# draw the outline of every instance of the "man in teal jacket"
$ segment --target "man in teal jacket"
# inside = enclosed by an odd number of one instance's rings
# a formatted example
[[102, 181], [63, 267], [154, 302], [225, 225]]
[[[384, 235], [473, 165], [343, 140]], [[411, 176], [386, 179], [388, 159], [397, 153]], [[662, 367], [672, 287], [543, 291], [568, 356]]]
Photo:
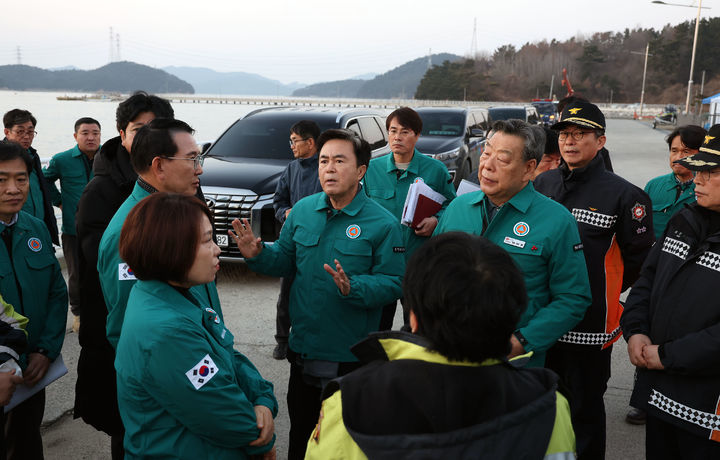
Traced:
[[[2, 241], [0, 245], [0, 291], [5, 301], [14, 306], [17, 313], [28, 318], [29, 322], [26, 328], [28, 336], [28, 352], [20, 357], [20, 364], [23, 369], [24, 384], [34, 387], [45, 375], [50, 365], [59, 355], [64, 341], [67, 312], [67, 291], [48, 230], [43, 222], [21, 210], [27, 198], [32, 163], [22, 147], [13, 142], [1, 141], [0, 146], [0, 226]], [[45, 406], [45, 393], [44, 388], [6, 414], [6, 432], [8, 459], [23, 459], [42, 458], [43, 452], [40, 428]]]
[[[443, 211], [456, 196], [452, 181], [446, 166], [442, 162], [424, 155], [414, 148], [422, 129], [422, 120], [417, 112], [407, 107], [401, 107], [390, 114], [386, 120], [390, 147], [393, 154], [371, 160], [363, 182], [365, 192], [373, 199], [394, 215], [399, 223], [410, 185], [416, 181], [421, 180], [433, 190], [445, 196], [446, 200], [437, 214], [426, 218], [418, 224], [417, 228], [401, 225], [406, 252], [406, 261], [416, 249], [431, 236]], [[384, 306], [379, 330], [387, 330], [392, 328], [397, 302]]]
[[370, 157], [370, 146], [350, 130], [328, 130], [319, 137], [319, 176], [323, 192], [306, 197], [295, 204], [275, 244], [265, 245], [254, 235], [247, 220], [241, 224], [237, 219], [232, 223], [236, 233], [231, 234], [251, 270], [275, 276], [286, 276], [295, 270], [296, 276], [291, 288], [290, 307], [291, 328], [288, 355], [291, 367], [287, 398], [291, 424], [289, 459], [303, 458], [307, 441], [319, 415], [321, 390], [325, 383], [358, 367], [357, 358], [349, 351], [352, 345], [378, 329], [382, 306], [400, 298], [402, 275], [404, 271], [404, 249], [399, 224], [391, 214], [364, 194], [359, 183], [365, 173]]
[[[62, 234], [61, 238], [64, 255], [68, 271], [68, 287], [71, 312], [75, 317], [74, 331], [78, 333], [80, 312], [79, 297], [79, 282], [77, 268], [77, 235], [75, 221], [75, 216], [78, 202], [86, 185], [93, 176], [92, 171], [93, 158], [100, 147], [100, 137], [101, 133], [100, 122], [87, 116], [76, 121], [74, 128], [74, 137], [77, 142], [76, 146], [53, 156], [47, 167], [43, 168], [43, 173], [49, 185], [54, 205], [62, 208]], [[55, 182], [60, 179], [60, 192], [56, 187]]]
[[[119, 256], [118, 245], [122, 226], [128, 213], [141, 200], [156, 191], [195, 195], [199, 185], [199, 176], [202, 172], [202, 156], [192, 135], [192, 128], [180, 120], [157, 118], [138, 131], [133, 142], [131, 159], [133, 167], [138, 174], [138, 179], [131, 194], [114, 215], [102, 237], [98, 253], [98, 270], [100, 282], [108, 311], [106, 328], [108, 340], [113, 347], [117, 347], [130, 291], [136, 280], [132, 272]], [[191, 291], [203, 304], [216, 310], [222, 318], [222, 314], [215, 282], [193, 287]]]
[[707, 133], [702, 127], [694, 125], [686, 125], [675, 129], [666, 138], [670, 153], [670, 166], [673, 172], [652, 179], [647, 183], [644, 190], [651, 197], [653, 212], [653, 227], [656, 239], [662, 236], [669, 220], [679, 210], [696, 201], [695, 194], [694, 173], [675, 161], [691, 155], [697, 154], [705, 139]]
[[576, 222], [572, 216], [564, 207], [535, 191], [530, 179], [544, 148], [544, 134], [542, 130], [517, 120], [499, 121], [493, 127], [493, 132], [481, 157], [478, 175], [482, 190], [465, 194], [452, 202], [442, 217], [435, 232], [462, 231], [484, 236], [510, 253], [524, 275], [529, 301], [526, 309], [511, 340], [512, 345], [511, 358], [533, 350], [530, 366], [543, 366], [545, 362], [545, 351], [582, 319], [591, 300], [587, 270]]

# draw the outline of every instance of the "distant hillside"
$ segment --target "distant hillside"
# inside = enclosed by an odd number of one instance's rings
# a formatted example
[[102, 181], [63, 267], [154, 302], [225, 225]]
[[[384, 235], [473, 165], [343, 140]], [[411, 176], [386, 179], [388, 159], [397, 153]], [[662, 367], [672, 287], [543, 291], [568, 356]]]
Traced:
[[210, 69], [197, 67], [180, 67], [170, 66], [162, 69], [192, 84], [196, 92], [210, 94], [231, 94], [277, 96], [288, 96], [295, 90], [306, 85], [299, 83], [293, 83], [286, 85], [276, 80], [272, 80], [256, 74], [241, 72], [218, 72]]
[[306, 87], [295, 90], [292, 94], [293, 96], [312, 97], [331, 97], [335, 98], [340, 97], [357, 97], [357, 94], [361, 87], [366, 84], [369, 80], [355, 79], [350, 79], [346, 80], [342, 80], [327, 82], [313, 84]]
[[[294, 91], [292, 96], [333, 97], [366, 98], [412, 98], [419, 84], [429, 67], [427, 56], [406, 63], [385, 73], [368, 80], [354, 79], [314, 84]], [[455, 62], [462, 58], [454, 54], [444, 53], [431, 55], [430, 67], [440, 65], [445, 61]]]
[[143, 90], [155, 93], [194, 93], [193, 87], [188, 83], [165, 71], [127, 61], [111, 63], [97, 69], [87, 71], [81, 70], [62, 70], [52, 71], [25, 65], [10, 65], [0, 66], [0, 88], [5, 88], [13, 90], [55, 90], [85, 92], [103, 91], [129, 93], [138, 90]]

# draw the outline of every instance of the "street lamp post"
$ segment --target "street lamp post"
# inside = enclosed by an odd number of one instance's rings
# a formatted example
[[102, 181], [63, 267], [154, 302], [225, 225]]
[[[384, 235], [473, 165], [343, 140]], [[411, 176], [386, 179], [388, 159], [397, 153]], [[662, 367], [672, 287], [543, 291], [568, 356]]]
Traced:
[[[702, 0], [698, 0], [697, 14], [692, 51], [690, 72], [688, 84], [688, 88], [685, 109], [686, 116], [689, 112], [690, 103], [693, 81], [694, 66], [697, 42], [700, 16], [702, 7]], [[655, 0], [650, 3], [667, 5], [689, 7], [695, 7], [692, 5], [670, 3], [659, 0]]]

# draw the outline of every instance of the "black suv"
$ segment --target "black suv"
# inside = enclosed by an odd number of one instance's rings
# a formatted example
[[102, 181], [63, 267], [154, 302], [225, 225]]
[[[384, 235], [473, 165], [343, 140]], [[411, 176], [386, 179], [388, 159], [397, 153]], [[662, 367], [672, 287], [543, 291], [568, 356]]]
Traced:
[[485, 138], [485, 133], [489, 128], [487, 110], [480, 108], [458, 107], [421, 107], [416, 109], [423, 122], [423, 128], [420, 136], [416, 144], [418, 151], [441, 161], [445, 164], [457, 188], [462, 179], [466, 179], [472, 170], [477, 169]]
[[275, 241], [279, 235], [280, 225], [275, 218], [272, 202], [278, 180], [293, 156], [288, 142], [291, 126], [302, 119], [316, 121], [322, 131], [333, 128], [347, 128], [353, 130], [371, 144], [373, 158], [390, 153], [385, 126], [385, 115], [380, 111], [369, 109], [278, 107], [255, 110], [232, 124], [207, 150], [201, 178], [202, 189], [208, 204], [213, 212], [217, 242], [222, 251], [221, 258], [238, 260], [242, 258], [235, 245], [229, 244], [228, 235], [232, 220], [239, 218], [249, 218], [254, 233], [266, 241]]

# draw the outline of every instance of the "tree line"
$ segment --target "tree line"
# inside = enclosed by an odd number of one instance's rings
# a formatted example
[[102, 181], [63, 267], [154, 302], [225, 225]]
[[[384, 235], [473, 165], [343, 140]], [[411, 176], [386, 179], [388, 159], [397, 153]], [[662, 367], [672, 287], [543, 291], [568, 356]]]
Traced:
[[[490, 54], [481, 54], [455, 62], [446, 62], [427, 70], [415, 93], [415, 99], [514, 101], [523, 101], [538, 97], [548, 97], [552, 78], [554, 74], [553, 94], [563, 98], [567, 90], [560, 86], [563, 68], [567, 69], [574, 91], [596, 102], [639, 102], [641, 91], [645, 48], [648, 43], [650, 48], [644, 102], [685, 104], [695, 22], [687, 21], [674, 26], [666, 25], [660, 30], [639, 28], [620, 32], [600, 32], [587, 37], [579, 35], [562, 42], [556, 40], [527, 43], [518, 49], [512, 45], [503, 45]], [[720, 18], [701, 19], [696, 55], [694, 82], [694, 97], [708, 96], [720, 92], [720, 47], [715, 46], [720, 36]], [[705, 73], [704, 95], [699, 94], [703, 69]]]

